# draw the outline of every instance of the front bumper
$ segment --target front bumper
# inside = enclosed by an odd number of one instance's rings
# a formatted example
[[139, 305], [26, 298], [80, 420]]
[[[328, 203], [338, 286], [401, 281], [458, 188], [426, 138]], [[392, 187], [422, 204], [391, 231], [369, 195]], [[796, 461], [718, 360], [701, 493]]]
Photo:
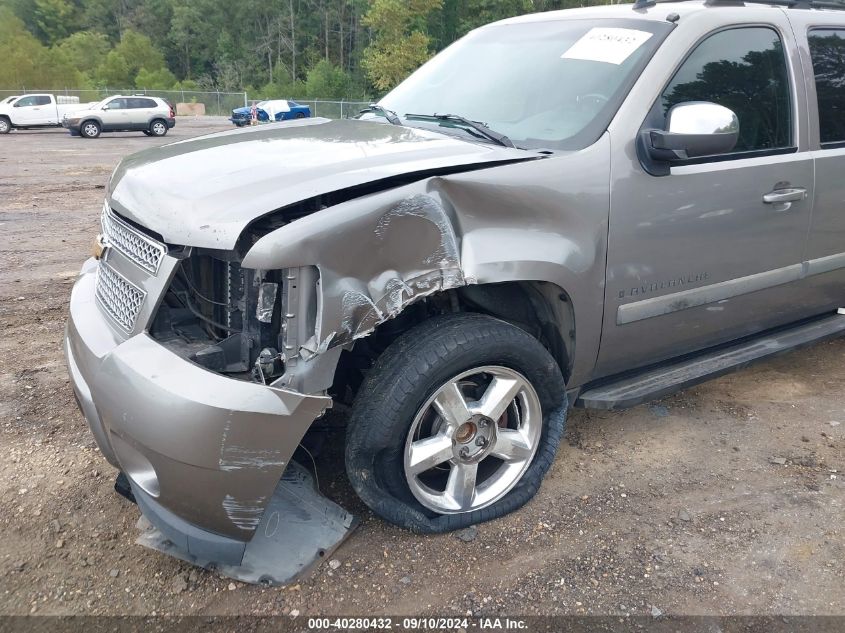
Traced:
[[86, 262], [72, 292], [64, 346], [73, 389], [81, 409], [106, 460], [127, 474], [143, 514], [169, 539], [194, 555], [230, 564], [239, 564], [246, 542], [251, 539], [265, 509], [293, 453], [310, 424], [331, 404], [331, 399], [229, 378], [202, 368], [166, 349], [144, 331], [128, 336], [120, 333], [103, 315], [94, 297], [98, 263], [93, 259]]

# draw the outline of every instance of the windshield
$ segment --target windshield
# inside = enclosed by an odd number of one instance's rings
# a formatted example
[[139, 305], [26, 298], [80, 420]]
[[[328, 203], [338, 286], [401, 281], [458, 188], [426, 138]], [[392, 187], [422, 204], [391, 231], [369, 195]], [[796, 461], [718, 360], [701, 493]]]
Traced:
[[[495, 25], [474, 31], [433, 58], [382, 99], [379, 104], [404, 118], [408, 114], [455, 114], [484, 124], [509, 138], [517, 147], [576, 149], [589, 145], [601, 135], [632, 84], [672, 26], [668, 23], [639, 20], [615, 19], [590, 20], [571, 19]], [[461, 128], [453, 121], [431, 122], [409, 118], [403, 124]]]

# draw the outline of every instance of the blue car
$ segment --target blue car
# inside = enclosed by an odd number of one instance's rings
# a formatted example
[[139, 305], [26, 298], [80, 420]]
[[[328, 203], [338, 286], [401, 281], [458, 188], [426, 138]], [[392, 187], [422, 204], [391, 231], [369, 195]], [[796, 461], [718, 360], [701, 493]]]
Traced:
[[[290, 100], [267, 100], [256, 103], [255, 107], [258, 121], [262, 123], [295, 119], [311, 118], [311, 111], [309, 106], [299, 104]], [[252, 106], [246, 106], [232, 110], [230, 121], [238, 127], [249, 125], [252, 117]]]

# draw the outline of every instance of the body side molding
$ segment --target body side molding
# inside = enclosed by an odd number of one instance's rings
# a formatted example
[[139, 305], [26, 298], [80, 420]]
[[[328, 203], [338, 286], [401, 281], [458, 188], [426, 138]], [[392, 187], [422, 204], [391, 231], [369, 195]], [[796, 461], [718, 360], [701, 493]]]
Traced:
[[804, 279], [809, 276], [831, 272], [845, 267], [845, 253], [840, 253], [772, 270], [652, 298], [625, 304], [617, 308], [617, 325], [622, 325], [728, 299]]

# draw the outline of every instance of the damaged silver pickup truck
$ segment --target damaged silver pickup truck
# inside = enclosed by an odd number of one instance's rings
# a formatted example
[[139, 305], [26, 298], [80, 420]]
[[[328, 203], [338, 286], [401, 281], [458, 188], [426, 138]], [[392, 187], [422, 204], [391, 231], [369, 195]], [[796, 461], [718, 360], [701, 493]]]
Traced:
[[354, 490], [373, 511], [392, 523], [420, 532], [442, 532], [503, 516], [530, 500], [554, 460], [569, 405], [609, 409], [634, 405], [765, 357], [845, 332], [845, 265], [843, 185], [845, 130], [841, 118], [845, 70], [827, 54], [845, 37], [845, 12], [691, 2], [645, 3], [524, 16], [479, 29], [445, 50], [356, 120], [309, 119], [271, 127], [228, 131], [144, 151], [124, 159], [110, 179], [96, 251], [73, 288], [65, 348], [75, 394], [100, 447], [154, 528], [147, 544], [247, 580], [282, 583], [327, 553], [355, 523], [352, 517], [317, 493], [292, 456], [313, 424], [335, 401], [353, 403], [346, 430], [345, 467]]

